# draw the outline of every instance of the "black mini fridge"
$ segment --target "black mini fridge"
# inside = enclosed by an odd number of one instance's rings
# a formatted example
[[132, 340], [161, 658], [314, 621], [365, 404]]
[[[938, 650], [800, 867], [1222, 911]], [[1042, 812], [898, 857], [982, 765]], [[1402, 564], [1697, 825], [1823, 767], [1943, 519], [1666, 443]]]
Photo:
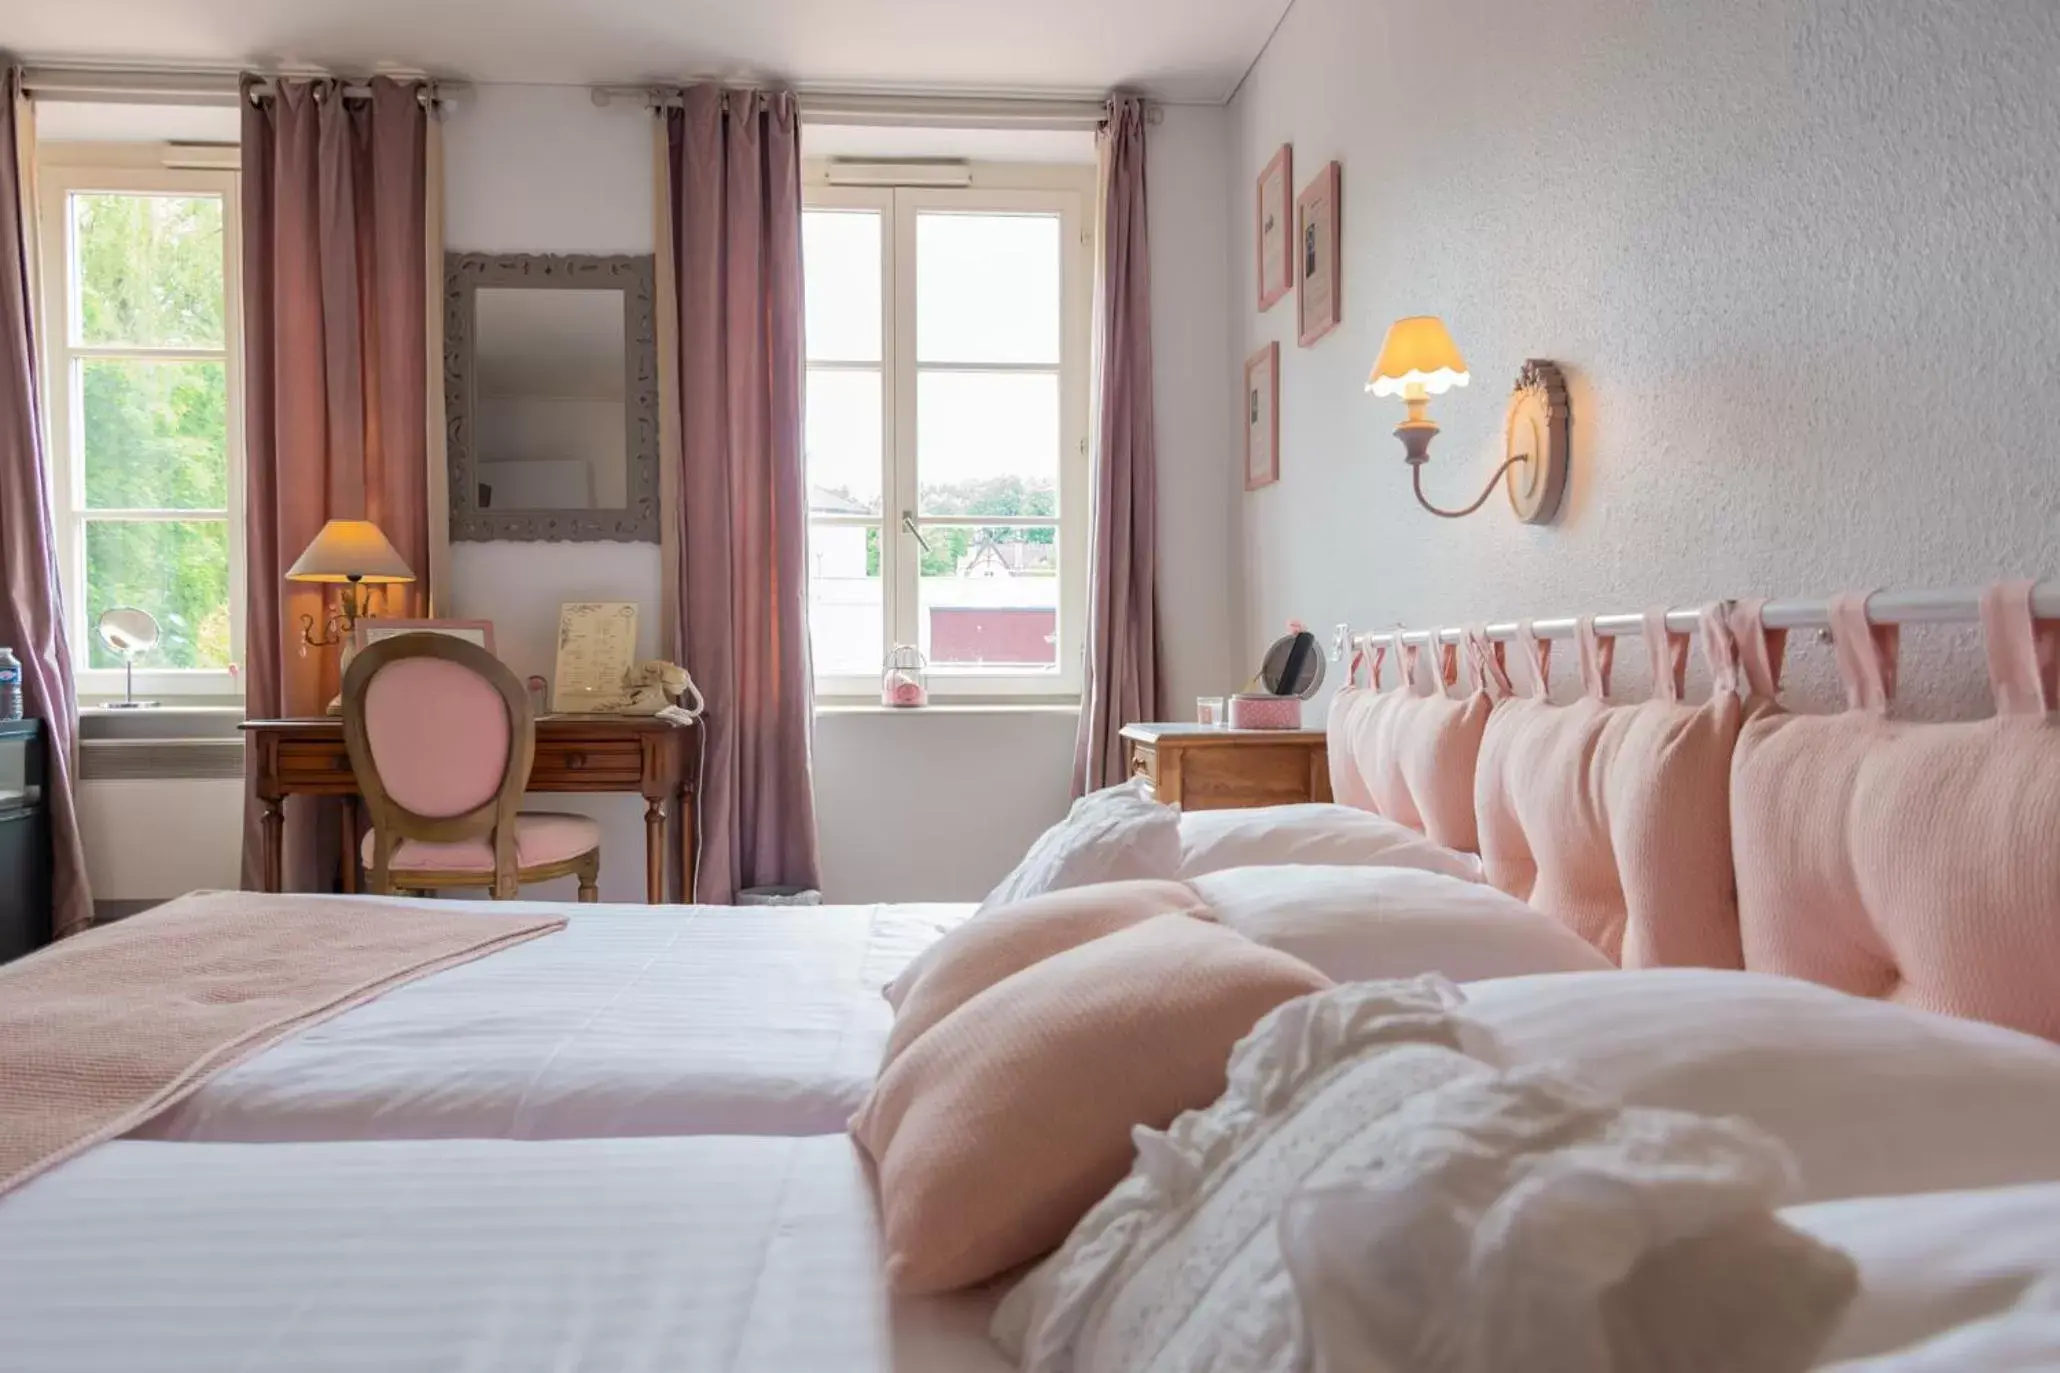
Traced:
[[47, 737], [39, 720], [0, 721], [0, 964], [22, 956], [50, 942], [52, 916], [50, 890], [51, 846], [45, 793]]

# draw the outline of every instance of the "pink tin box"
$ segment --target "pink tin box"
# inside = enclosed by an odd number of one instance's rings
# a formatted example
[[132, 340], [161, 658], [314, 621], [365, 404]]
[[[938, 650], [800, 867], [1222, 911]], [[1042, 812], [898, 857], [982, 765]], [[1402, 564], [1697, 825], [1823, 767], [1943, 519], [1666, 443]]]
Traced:
[[1302, 700], [1295, 696], [1280, 696], [1263, 693], [1240, 693], [1230, 697], [1228, 712], [1230, 727], [1234, 729], [1269, 730], [1299, 730], [1302, 725]]

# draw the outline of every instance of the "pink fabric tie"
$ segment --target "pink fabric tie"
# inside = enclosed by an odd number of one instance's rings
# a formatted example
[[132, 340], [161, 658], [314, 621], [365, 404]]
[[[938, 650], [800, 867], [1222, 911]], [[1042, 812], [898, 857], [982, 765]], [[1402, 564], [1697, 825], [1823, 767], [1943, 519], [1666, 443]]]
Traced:
[[1786, 629], [1766, 629], [1763, 623], [1764, 597], [1733, 602], [1728, 615], [1730, 629], [1747, 691], [1740, 693], [1772, 701], [1778, 696], [1787, 638]]
[[1514, 693], [1500, 646], [1488, 637], [1485, 626], [1473, 625], [1465, 630], [1465, 643], [1469, 681], [1474, 692], [1487, 692], [1493, 700], [1509, 699]]
[[2036, 621], [2032, 605], [2033, 581], [2000, 582], [1986, 589], [1981, 600], [1981, 617], [1986, 645], [1990, 680], [1998, 716], [2045, 717], [2060, 700], [2060, 622]]
[[1583, 694], [1599, 701], [1607, 699], [1611, 688], [1615, 650], [1615, 638], [1601, 638], [1596, 631], [1593, 616], [1582, 616], [1577, 620], [1576, 634], [1579, 651]]
[[1868, 618], [1866, 606], [1871, 593], [1845, 593], [1833, 598], [1830, 604], [1830, 625], [1849, 708], [1885, 714], [1895, 694], [1900, 629], [1894, 625], [1873, 625]]
[[1530, 695], [1540, 700], [1549, 697], [1549, 677], [1551, 641], [1540, 639], [1536, 632], [1534, 623], [1527, 621], [1517, 624], [1517, 641], [1524, 652], [1524, 658], [1529, 669]]
[[1711, 670], [1713, 695], [1728, 694], [1743, 697], [1747, 694], [1740, 662], [1739, 649], [1729, 617], [1729, 608], [1724, 602], [1712, 602], [1700, 611], [1699, 628], [1705, 655]]
[[1663, 609], [1649, 609], [1643, 614], [1645, 642], [1650, 662], [1653, 697], [1671, 703], [1678, 703], [1683, 697], [1688, 653], [1688, 636], [1668, 630], [1666, 623], [1667, 611]]

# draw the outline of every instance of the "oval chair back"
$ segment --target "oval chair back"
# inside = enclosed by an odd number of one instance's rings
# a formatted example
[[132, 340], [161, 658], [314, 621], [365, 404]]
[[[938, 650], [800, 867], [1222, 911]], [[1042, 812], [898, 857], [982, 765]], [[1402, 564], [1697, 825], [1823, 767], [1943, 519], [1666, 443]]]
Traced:
[[530, 696], [520, 679], [486, 649], [446, 634], [409, 633], [382, 640], [357, 653], [343, 677], [342, 705], [345, 742], [356, 780], [373, 825], [372, 890], [388, 891], [392, 854], [403, 839], [443, 844], [489, 837], [493, 851], [493, 890], [497, 896], [513, 895], [517, 888], [516, 818], [534, 760], [535, 732]]

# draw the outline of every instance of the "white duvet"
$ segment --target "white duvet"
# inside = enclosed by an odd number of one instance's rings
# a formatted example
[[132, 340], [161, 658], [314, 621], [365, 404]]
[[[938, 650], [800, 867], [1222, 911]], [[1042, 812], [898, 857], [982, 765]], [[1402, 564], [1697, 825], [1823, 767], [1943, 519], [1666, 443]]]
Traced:
[[891, 1302], [882, 1285], [870, 1188], [848, 1138], [709, 1138], [534, 1141], [465, 1140], [252, 1145], [118, 1141], [95, 1150], [0, 1199], [0, 1369], [7, 1373], [200, 1373], [289, 1369], [323, 1373], [574, 1373], [995, 1373], [1009, 1367], [986, 1342], [987, 1297]]
[[487, 911], [542, 910], [569, 914], [567, 929], [410, 984], [324, 1023], [215, 1078], [193, 1096], [136, 1133], [141, 1138], [234, 1141], [283, 1141], [458, 1137], [536, 1139], [679, 1134], [801, 1135], [839, 1132], [871, 1086], [893, 1016], [880, 990], [922, 949], [971, 913], [971, 906], [891, 905], [794, 909], [544, 905], [544, 903], [449, 903]]

